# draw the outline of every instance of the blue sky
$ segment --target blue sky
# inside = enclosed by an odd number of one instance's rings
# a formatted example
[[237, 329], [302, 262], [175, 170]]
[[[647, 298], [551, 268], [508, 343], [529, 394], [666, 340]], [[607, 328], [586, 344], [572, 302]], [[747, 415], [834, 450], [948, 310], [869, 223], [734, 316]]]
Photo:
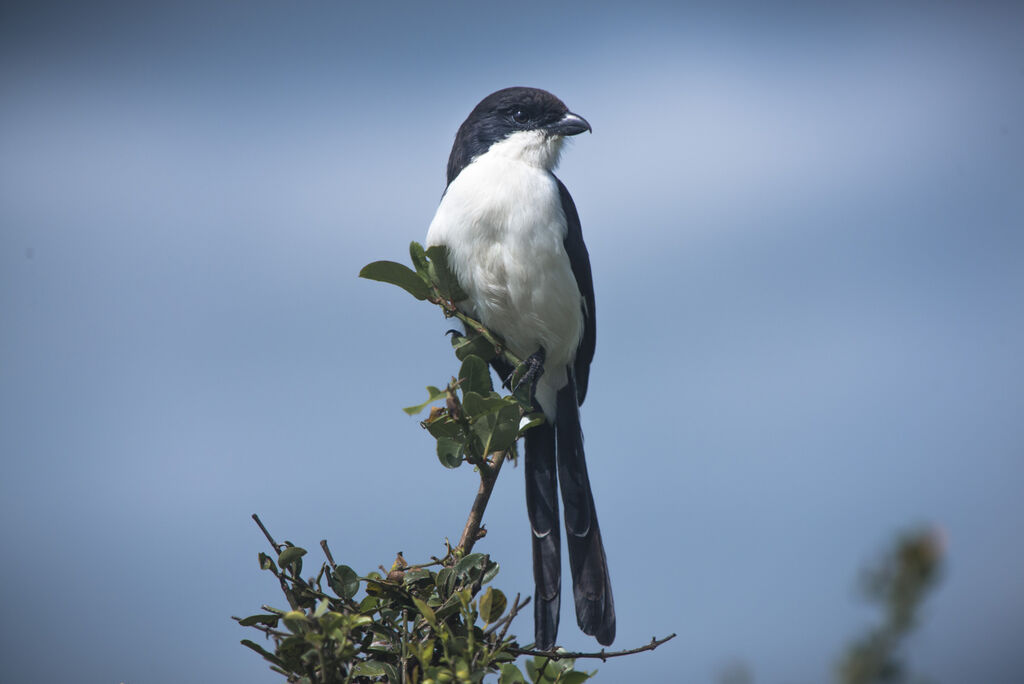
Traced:
[[[412, 560], [440, 552], [444, 536], [457, 537], [475, 489], [473, 472], [440, 468], [427, 435], [400, 411], [455, 371], [439, 314], [395, 289], [355, 278], [361, 265], [380, 258], [403, 260], [409, 241], [422, 239], [441, 193], [449, 146], [459, 123], [484, 94], [512, 84], [552, 90], [595, 127], [568, 147], [559, 173], [577, 200], [593, 264], [598, 306], [598, 348], [583, 416], [591, 474], [615, 587], [621, 648], [675, 631], [680, 638], [658, 651], [601, 665], [602, 681], [713, 681], [730, 662], [744, 661], [760, 682], [824, 682], [844, 645], [876, 617], [857, 595], [857, 574], [901, 529], [934, 524], [948, 539], [946, 575], [907, 651], [912, 667], [943, 682], [1012, 682], [1024, 666], [1017, 635], [1024, 633], [1024, 355], [1024, 12], [1008, 4], [715, 5], [553, 6], [533, 3], [361, 6], [269, 3], [35, 4], [3, 9], [0, 40], [0, 525], [7, 551], [0, 586], [7, 622], [0, 658], [11, 680], [96, 682], [279, 681], [237, 640], [251, 636], [228, 619], [277, 600], [278, 590], [255, 561], [265, 542], [248, 516], [257, 511], [275, 535], [312, 549], [326, 536], [339, 560], [366, 572], [401, 550]], [[505, 470], [488, 510], [486, 550], [503, 564], [497, 583], [508, 592], [531, 592], [529, 542], [520, 471]], [[560, 637], [569, 648], [594, 648], [566, 619]]]

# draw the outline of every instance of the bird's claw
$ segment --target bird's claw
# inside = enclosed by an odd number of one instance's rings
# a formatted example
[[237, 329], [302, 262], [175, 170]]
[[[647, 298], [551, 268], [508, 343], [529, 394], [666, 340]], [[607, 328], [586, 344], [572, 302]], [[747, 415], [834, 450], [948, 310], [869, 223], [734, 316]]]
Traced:
[[536, 387], [538, 379], [543, 375], [546, 352], [541, 347], [538, 351], [530, 355], [523, 363], [524, 370], [513, 390], [513, 395], [522, 396], [522, 391], [528, 388], [529, 392], [529, 402], [532, 406], [535, 402]]

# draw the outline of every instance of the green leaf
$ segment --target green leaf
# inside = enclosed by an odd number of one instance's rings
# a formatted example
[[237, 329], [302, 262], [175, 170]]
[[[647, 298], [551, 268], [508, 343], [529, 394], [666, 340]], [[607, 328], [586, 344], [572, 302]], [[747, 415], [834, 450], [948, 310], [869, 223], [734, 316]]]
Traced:
[[479, 605], [480, 615], [486, 624], [492, 623], [498, 620], [507, 606], [507, 600], [502, 591], [489, 587], [480, 599]]
[[358, 592], [360, 580], [358, 576], [352, 568], [346, 565], [337, 565], [329, 577], [329, 583], [332, 589], [338, 596], [344, 599], [351, 599]]
[[285, 668], [286, 666], [283, 660], [274, 654], [269, 652], [259, 645], [252, 641], [244, 638], [240, 643], [261, 655], [264, 658], [282, 668]]
[[378, 677], [386, 675], [386, 671], [383, 663], [371, 660], [366, 660], [358, 662], [353, 669], [354, 676], [365, 677]]
[[488, 361], [496, 356], [496, 352], [493, 345], [481, 335], [476, 333], [472, 333], [464, 336], [452, 336], [451, 342], [457, 358], [463, 360], [470, 355], [474, 355]]
[[593, 673], [585, 673], [587, 672], [573, 670], [568, 672], [563, 672], [556, 681], [560, 684], [580, 684], [593, 676]]
[[282, 618], [287, 628], [294, 633], [305, 633], [309, 628], [309, 622], [308, 618], [304, 612], [297, 610], [293, 610], [284, 614]]
[[326, 635], [331, 638], [339, 639], [344, 637], [341, 631], [342, 627], [346, 626], [346, 615], [333, 611], [328, 611], [325, 617], [321, 618], [320, 622], [322, 632]]
[[463, 301], [469, 297], [461, 287], [455, 275], [450, 269], [448, 258], [448, 252], [446, 247], [434, 245], [426, 250], [426, 255], [430, 260], [432, 278], [436, 284], [441, 295], [452, 301]]
[[425, 280], [429, 280], [430, 276], [429, 264], [424, 249], [420, 243], [414, 241], [410, 243], [410, 257], [417, 272]]
[[446, 599], [451, 594], [454, 584], [455, 576], [454, 569], [447, 567], [439, 571], [435, 580], [439, 595], [442, 599]]
[[[518, 436], [521, 411], [518, 405], [513, 403], [507, 403], [503, 400], [498, 400], [498, 409], [478, 416], [473, 421], [471, 427], [475, 436], [479, 439], [484, 454], [503, 451], [512, 446]], [[464, 404], [468, 413], [475, 402], [469, 401], [473, 395], [467, 395]]]
[[360, 277], [396, 285], [407, 291], [419, 300], [425, 300], [431, 296], [431, 290], [429, 284], [414, 271], [399, 263], [390, 261], [376, 261], [363, 267], [359, 273]]
[[273, 560], [265, 553], [259, 553], [259, 558], [260, 568], [264, 570], [272, 570], [276, 568]]
[[249, 616], [238, 621], [241, 626], [252, 626], [258, 624], [266, 625], [272, 627], [276, 627], [281, 616], [274, 614], [257, 614], [255, 615]]
[[446, 392], [433, 386], [427, 386], [428, 399], [420, 404], [403, 408], [402, 410], [409, 415], [414, 415], [421, 412], [425, 407], [437, 400], [445, 397]]
[[386, 682], [400, 682], [401, 680], [398, 675], [398, 672], [394, 665], [387, 663], [383, 663], [385, 679]]
[[535, 684], [546, 684], [550, 683], [561, 682], [560, 676], [572, 669], [574, 661], [570, 659], [563, 659], [555, 660], [540, 656], [536, 656], [531, 660], [526, 660], [527, 671]]
[[478, 417], [473, 423], [471, 427], [476, 440], [473, 445], [474, 448], [473, 453], [478, 456], [484, 456], [492, 451], [490, 444], [493, 435], [496, 422], [496, 413], [489, 413]]
[[459, 577], [472, 573], [479, 570], [483, 564], [485, 554], [479, 553], [471, 553], [460, 560], [454, 567], [455, 574]]
[[425, 639], [414, 652], [424, 670], [429, 666], [432, 660], [435, 642], [435, 639]]
[[455, 675], [459, 682], [471, 682], [470, 675], [470, 670], [468, 662], [463, 658], [459, 658], [455, 663], [454, 669]]
[[453, 592], [445, 602], [436, 611], [437, 618], [443, 621], [459, 612], [461, 605], [461, 600], [458, 592]]
[[463, 399], [463, 410], [466, 416], [471, 419], [487, 412], [496, 412], [506, 405], [510, 405], [508, 401], [492, 391], [485, 394], [481, 394], [475, 391], [465, 391]]
[[444, 415], [433, 420], [424, 422], [424, 425], [430, 434], [436, 439], [445, 437], [461, 443], [461, 435], [462, 429], [459, 423], [448, 416]]
[[371, 579], [366, 579], [366, 590], [369, 595], [379, 597], [381, 601], [379, 605], [382, 607], [388, 602], [393, 601], [399, 594], [395, 591], [393, 586], [387, 583]]
[[[536, 657], [531, 660], [526, 660], [525, 664], [528, 676], [533, 684], [540, 684], [542, 675], [542, 666], [537, 663], [542, 660], [540, 657]], [[546, 657], [543, 661], [547, 661]]]
[[[574, 667], [575, 663], [575, 659], [567, 659], [563, 658], [552, 661], [548, 668], [548, 673], [557, 673], [559, 676], [563, 673], [571, 671]], [[558, 652], [565, 652], [563, 648], [558, 648]]]
[[430, 571], [424, 568], [415, 568], [406, 571], [403, 578], [403, 583], [407, 585], [425, 580], [431, 579]]
[[491, 439], [490, 452], [503, 451], [512, 446], [518, 436], [521, 413], [519, 406], [514, 404], [509, 404], [500, 409], [496, 417], [496, 421]]
[[458, 467], [462, 464], [463, 456], [463, 445], [459, 442], [451, 438], [445, 437], [441, 437], [437, 439], [436, 449], [439, 461], [447, 468], [453, 469]]
[[500, 567], [498, 563], [492, 560], [489, 560], [481, 581], [484, 585], [489, 582], [498, 574]]
[[464, 359], [457, 378], [461, 381], [460, 386], [465, 396], [465, 392], [476, 392], [482, 395], [488, 394], [492, 389], [490, 373], [485, 361], [478, 356], [469, 356]]
[[501, 666], [498, 684], [527, 684], [521, 670], [512, 663], [506, 663]]
[[282, 551], [278, 558], [278, 565], [284, 568], [300, 560], [307, 552], [305, 549], [295, 546], [291, 546]]
[[413, 602], [417, 609], [431, 626], [435, 629], [437, 628], [437, 619], [433, 609], [428, 606], [426, 602], [419, 598], [413, 597]]

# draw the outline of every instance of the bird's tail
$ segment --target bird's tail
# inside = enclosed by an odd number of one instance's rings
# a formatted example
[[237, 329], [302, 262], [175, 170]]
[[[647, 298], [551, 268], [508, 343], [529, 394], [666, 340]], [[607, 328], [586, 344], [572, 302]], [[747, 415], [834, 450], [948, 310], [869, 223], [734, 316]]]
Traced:
[[558, 476], [564, 506], [565, 525], [578, 627], [585, 633], [594, 636], [600, 644], [607, 646], [613, 642], [616, 629], [614, 603], [605, 553], [599, 528], [596, 510], [586, 467], [575, 382], [570, 372], [570, 382], [557, 393], [556, 430]]
[[545, 650], [555, 646], [559, 620], [561, 571], [558, 490], [559, 482], [565, 510], [565, 524], [578, 625], [584, 633], [595, 636], [601, 645], [610, 645], [614, 639], [616, 626], [614, 605], [608, 569], [586, 466], [575, 385], [572, 380], [558, 392], [555, 425], [545, 423], [526, 431], [525, 466], [527, 503], [533, 542], [535, 641], [538, 649]]
[[525, 470], [527, 509], [532, 530], [532, 549], [535, 586], [534, 607], [536, 648], [543, 650], [553, 648], [556, 640], [559, 620], [561, 567], [560, 552], [559, 510], [557, 490], [556, 461], [556, 435], [554, 426], [546, 422], [528, 430], [525, 435]]

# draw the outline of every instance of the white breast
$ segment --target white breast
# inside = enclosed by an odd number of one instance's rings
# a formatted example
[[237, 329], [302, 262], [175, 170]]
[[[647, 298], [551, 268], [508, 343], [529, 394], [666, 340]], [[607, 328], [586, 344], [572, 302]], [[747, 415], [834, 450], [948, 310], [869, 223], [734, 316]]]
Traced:
[[447, 245], [452, 269], [470, 298], [461, 305], [490, 329], [501, 335], [513, 353], [523, 359], [542, 347], [546, 350], [545, 372], [537, 386], [537, 398], [549, 418], [554, 418], [554, 393], [567, 382], [566, 367], [573, 362], [583, 329], [582, 300], [564, 245], [566, 222], [556, 181], [545, 168], [504, 154], [493, 154], [493, 149], [466, 167], [449, 186], [427, 233], [427, 245]]

